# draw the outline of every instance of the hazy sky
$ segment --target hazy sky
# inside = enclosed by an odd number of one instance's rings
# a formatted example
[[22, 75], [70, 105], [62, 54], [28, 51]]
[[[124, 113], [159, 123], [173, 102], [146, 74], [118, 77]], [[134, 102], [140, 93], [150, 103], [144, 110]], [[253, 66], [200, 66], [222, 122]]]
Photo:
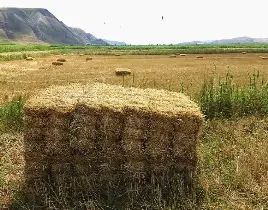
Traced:
[[267, 5], [267, 0], [181, 0], [83, 0], [68, 0], [64, 1], [54, 0], [1, 0], [0, 7], [46, 8], [67, 25], [80, 28], [95, 35], [96, 37], [120, 41], [124, 41], [130, 44], [164, 44], [176, 43], [195, 40], [205, 40], [231, 38], [241, 36], [247, 36], [259, 38], [268, 37], [268, 31], [267, 22], [268, 18]]

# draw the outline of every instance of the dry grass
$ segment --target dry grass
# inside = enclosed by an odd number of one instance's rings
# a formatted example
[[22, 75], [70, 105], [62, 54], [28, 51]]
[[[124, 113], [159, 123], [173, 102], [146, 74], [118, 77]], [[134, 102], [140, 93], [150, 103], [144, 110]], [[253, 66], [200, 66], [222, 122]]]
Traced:
[[247, 53], [246, 55], [236, 54], [212, 55], [208, 55], [203, 59], [196, 59], [196, 55], [189, 55], [171, 61], [167, 56], [122, 56], [118, 57], [108, 56], [94, 56], [93, 62], [86, 62], [84, 58], [73, 55], [67, 55], [66, 58], [69, 61], [64, 64], [64, 68], [52, 68], [51, 63], [57, 58], [62, 56], [52, 56], [41, 58], [37, 58], [31, 62], [23, 61], [13, 61], [0, 63], [0, 92], [1, 97], [13, 95], [24, 94], [28, 95], [33, 93], [37, 90], [53, 85], [63, 85], [71, 83], [85, 83], [98, 81], [110, 84], [114, 84], [123, 85], [123, 78], [115, 76], [114, 69], [121, 67], [131, 69], [134, 75], [124, 79], [124, 85], [146, 88], [150, 87], [159, 89], [162, 88], [176, 91], [180, 90], [182, 82], [186, 92], [192, 97], [199, 91], [203, 79], [212, 77], [214, 78], [225, 77], [227, 72], [231, 71], [235, 79], [235, 83], [239, 84], [248, 83], [248, 73], [259, 71], [264, 78], [268, 78], [267, 63], [258, 57], [262, 54], [253, 54]]
[[[5, 62], [0, 62], [0, 91], [2, 100], [20, 94], [32, 95], [41, 89], [53, 85], [63, 85], [71, 83], [85, 83], [98, 81], [110, 84], [123, 84], [122, 78], [115, 76], [114, 69], [119, 67], [130, 68], [134, 74], [129, 77], [124, 78], [124, 85], [146, 88], [150, 87], [174, 90], [179, 90], [182, 83], [189, 95], [193, 97], [199, 89], [204, 78], [213, 78], [224, 77], [228, 71], [232, 72], [236, 83], [241, 84], [248, 83], [248, 73], [259, 71], [261, 76], [268, 79], [267, 61], [259, 58], [268, 56], [260, 53], [254, 54], [248, 53], [244, 54], [205, 55], [204, 59], [196, 59], [196, 55], [189, 55], [175, 59], [171, 59], [165, 56], [94, 56], [93, 62], [86, 62], [85, 58], [74, 55], [67, 55], [68, 62], [61, 68], [52, 68], [51, 64], [55, 59], [55, 55], [43, 58], [37, 58], [31, 62], [24, 61], [26, 60]], [[259, 117], [249, 117], [238, 120], [220, 121], [207, 121], [206, 132], [198, 147], [199, 169], [200, 173], [199, 178], [205, 192], [204, 209], [268, 209], [267, 171], [268, 153], [267, 137], [268, 130], [267, 125], [268, 119]], [[0, 146], [1, 156], [0, 169], [1, 196], [0, 200], [1, 206], [10, 201], [11, 196], [17, 191], [21, 178], [22, 167], [24, 163], [22, 156], [22, 139], [20, 134], [13, 134], [1, 139]], [[11, 159], [13, 153], [17, 158]]]
[[199, 146], [199, 154], [200, 180], [207, 193], [205, 200], [205, 209], [268, 209], [268, 161], [268, 118], [250, 117], [237, 120], [213, 121], [207, 123], [206, 133], [202, 141]]
[[23, 171], [24, 167], [23, 146], [23, 135], [20, 133], [2, 133], [0, 136], [0, 193], [0, 209], [8, 205], [13, 200], [15, 195], [19, 190], [21, 185], [24, 181]]

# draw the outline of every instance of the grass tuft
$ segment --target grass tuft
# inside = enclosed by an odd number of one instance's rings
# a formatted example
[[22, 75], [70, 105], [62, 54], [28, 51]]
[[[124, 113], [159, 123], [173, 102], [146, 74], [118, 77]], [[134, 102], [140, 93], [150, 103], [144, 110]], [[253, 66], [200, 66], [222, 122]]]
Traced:
[[21, 97], [15, 97], [10, 101], [4, 104], [0, 105], [0, 123], [2, 128], [6, 130], [7, 129], [17, 130], [21, 130], [23, 126], [23, 107], [25, 100]]

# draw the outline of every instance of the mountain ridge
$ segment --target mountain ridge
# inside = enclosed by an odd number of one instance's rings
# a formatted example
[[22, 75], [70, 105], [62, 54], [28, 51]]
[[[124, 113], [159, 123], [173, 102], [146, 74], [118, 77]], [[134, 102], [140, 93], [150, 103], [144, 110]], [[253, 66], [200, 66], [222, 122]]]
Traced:
[[178, 43], [181, 44], [189, 45], [194, 44], [237, 44], [241, 43], [239, 44], [262, 43], [268, 43], [268, 38], [253, 38], [245, 36], [241, 36], [243, 37], [238, 37], [227, 39], [212, 40], [198, 41], [194, 41]]
[[109, 45], [106, 41], [97, 38], [91, 34], [84, 31], [82, 29], [69, 27], [59, 20], [50, 12], [46, 9], [42, 8], [0, 8], [0, 39], [17, 42], [42, 43], [52, 44], [73, 45]]

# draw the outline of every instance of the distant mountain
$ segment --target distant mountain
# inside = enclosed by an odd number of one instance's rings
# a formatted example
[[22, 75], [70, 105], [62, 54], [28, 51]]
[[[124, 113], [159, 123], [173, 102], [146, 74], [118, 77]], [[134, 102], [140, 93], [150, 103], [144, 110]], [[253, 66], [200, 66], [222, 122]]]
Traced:
[[268, 43], [268, 38], [258, 38], [242, 37], [238, 37], [230, 39], [215, 40], [209, 43], [216, 44], [229, 44], [242, 43], [246, 44], [247, 43]]
[[230, 39], [212, 40], [202, 41], [198, 41], [184, 42], [179, 44], [185, 44], [189, 45], [194, 44], [234, 44], [239, 43], [243, 44], [252, 43], [268, 43], [268, 38], [254, 38], [248, 37], [244, 36], [246, 37], [238, 37]]
[[15, 8], [0, 8], [0, 39], [3, 40], [24, 42], [39, 43], [59, 44], [74, 45], [110, 45], [102, 39], [98, 39], [90, 33], [87, 33], [81, 29], [68, 27], [64, 23], [60, 21], [52, 14], [46, 9], [31, 9], [23, 8], [25, 9]]
[[102, 39], [110, 45], [114, 45], [121, 46], [126, 45], [128, 44], [124, 42], [114, 41], [104, 39]]

